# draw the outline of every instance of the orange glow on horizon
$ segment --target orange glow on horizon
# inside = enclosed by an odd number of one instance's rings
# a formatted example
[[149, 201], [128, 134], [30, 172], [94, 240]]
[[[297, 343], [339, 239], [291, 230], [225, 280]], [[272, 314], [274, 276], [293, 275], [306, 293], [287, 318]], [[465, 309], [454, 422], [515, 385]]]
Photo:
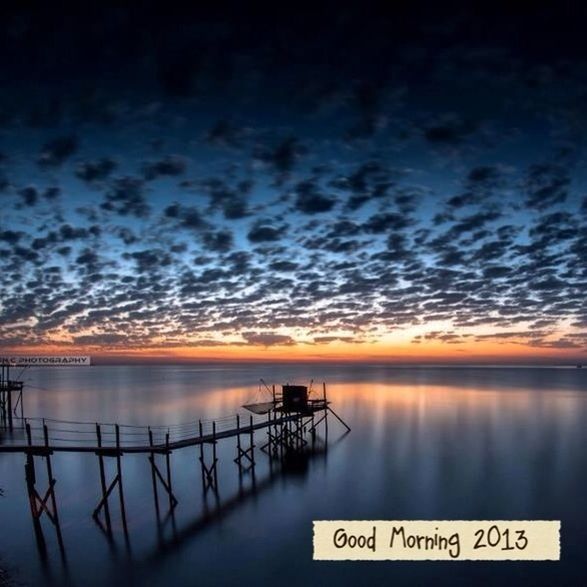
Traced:
[[437, 341], [425, 341], [417, 345], [409, 342], [394, 344], [381, 342], [360, 344], [343, 342], [334, 342], [327, 344], [307, 344], [263, 346], [254, 345], [191, 346], [128, 348], [104, 348], [64, 345], [25, 346], [2, 350], [1, 354], [86, 354], [101, 362], [122, 362], [126, 360], [133, 362], [166, 361], [170, 362], [215, 361], [351, 361], [359, 362], [380, 361], [417, 363], [434, 362], [496, 362], [515, 363], [544, 361], [570, 363], [584, 362], [585, 356], [580, 349], [531, 347], [520, 343], [499, 341], [470, 342], [465, 344], [449, 344]]

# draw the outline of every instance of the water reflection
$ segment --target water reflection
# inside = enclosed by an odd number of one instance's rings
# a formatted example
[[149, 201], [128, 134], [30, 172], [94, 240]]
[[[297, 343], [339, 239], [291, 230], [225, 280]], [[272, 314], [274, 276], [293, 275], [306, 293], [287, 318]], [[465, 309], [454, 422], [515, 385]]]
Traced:
[[[116, 511], [111, 540], [101, 533], [89, 516], [99, 497], [99, 470], [94, 456], [58, 455], [54, 459], [56, 487], [70, 578], [57, 574], [60, 558], [56, 542], [44, 523], [46, 557], [54, 578], [49, 578], [37, 553], [24, 487], [21, 456], [0, 456], [0, 476], [6, 496], [0, 500], [0, 521], [11, 529], [10, 538], [0, 535], [0, 552], [22, 570], [22, 578], [33, 584], [62, 583], [93, 585], [147, 582], [151, 585], [192, 585], [196, 573], [207, 584], [231, 584], [237, 572], [242, 583], [275, 583], [278, 576], [287, 584], [314, 584], [330, 582], [340, 585], [372, 583], [459, 585], [528, 583], [533, 585], [582, 584], [585, 559], [583, 547], [587, 517], [581, 504], [587, 480], [584, 453], [587, 437], [587, 376], [585, 371], [532, 369], [392, 369], [382, 366], [287, 366], [234, 367], [231, 371], [168, 367], [54, 370], [28, 374], [30, 386], [25, 389], [25, 407], [29, 415], [148, 424], [173, 424], [232, 413], [257, 394], [259, 376], [278, 383], [326, 379], [334, 409], [349, 423], [354, 431], [332, 450], [298, 462], [279, 471], [268, 458], [259, 459], [254, 478], [237, 475], [234, 443], [218, 443], [219, 492], [202, 495], [197, 451], [188, 449], [172, 454], [174, 492], [181, 503], [170, 515], [162, 504], [159, 520], [154, 507], [149, 464], [146, 458], [125, 457], [124, 474], [129, 523], [129, 549]], [[557, 564], [464, 565], [457, 574], [443, 565], [416, 564], [390, 565], [316, 564], [311, 559], [311, 523], [313, 519], [562, 519], [562, 561]]]

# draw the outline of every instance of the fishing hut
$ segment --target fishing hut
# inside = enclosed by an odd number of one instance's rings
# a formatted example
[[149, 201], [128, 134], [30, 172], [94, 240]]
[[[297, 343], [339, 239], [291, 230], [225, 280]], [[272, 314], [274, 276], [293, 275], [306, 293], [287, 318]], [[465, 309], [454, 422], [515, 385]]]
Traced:
[[313, 389], [313, 381], [307, 386], [286, 384], [281, 386], [281, 392], [277, 391], [274, 384], [271, 388], [261, 379], [261, 383], [271, 395], [271, 401], [267, 401], [242, 405], [246, 409], [255, 414], [267, 414], [270, 422], [280, 420], [281, 426], [268, 426], [268, 440], [261, 448], [270, 454], [274, 454], [300, 450], [308, 444], [305, 435], [309, 431], [313, 442], [319, 424], [323, 422], [327, 431], [329, 412], [350, 432], [350, 428], [331, 407], [327, 398], [326, 383], [322, 383], [322, 392], [319, 396]]

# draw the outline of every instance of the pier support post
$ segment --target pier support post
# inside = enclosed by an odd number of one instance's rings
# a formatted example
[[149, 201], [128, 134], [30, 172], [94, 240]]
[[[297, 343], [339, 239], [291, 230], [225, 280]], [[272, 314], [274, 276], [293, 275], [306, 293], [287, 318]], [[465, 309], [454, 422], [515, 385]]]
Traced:
[[285, 430], [283, 422], [279, 422], [275, 413], [272, 416], [270, 411], [268, 421], [272, 423], [267, 426], [267, 442], [260, 447], [265, 452], [271, 457], [276, 458], [274, 457], [282, 456], [284, 440], [285, 436], [284, 432]]
[[12, 399], [12, 381], [8, 380], [7, 402], [8, 424], [9, 430], [12, 431], [13, 429], [13, 422]]
[[[154, 495], [155, 505], [157, 516], [159, 516], [159, 505], [157, 485], [157, 479], [167, 494], [169, 502], [169, 510], [171, 511], [176, 507], [179, 502], [172, 490], [172, 483], [170, 457], [172, 451], [169, 448], [169, 431], [167, 431], [165, 439], [165, 448], [163, 451], [154, 449], [153, 434], [150, 427], [148, 431], [150, 445], [152, 449], [148, 458], [151, 465], [152, 480]], [[155, 457], [156, 453], [165, 455], [166, 473], [166, 478], [164, 478], [156, 463]]]
[[[216, 422], [212, 422], [212, 438], [205, 442], [203, 439], [203, 431], [202, 422], [199, 420], [200, 446], [200, 458], [203, 489], [205, 494], [210, 489], [217, 493], [218, 489], [217, 466], [218, 461], [217, 457], [216, 436]], [[210, 465], [207, 465], [206, 460], [206, 453], [204, 445], [206, 443], [212, 444], [212, 461]]]
[[253, 418], [251, 414], [249, 424], [249, 447], [245, 449], [242, 448], [241, 438], [240, 415], [237, 414], [236, 418], [237, 420], [237, 457], [233, 460], [239, 466], [239, 478], [243, 473], [247, 473], [251, 472], [254, 478], [255, 467], [256, 463], [254, 453], [255, 444], [254, 443], [254, 439]]
[[[101, 452], [98, 452], [100, 479], [102, 496], [105, 496], [107, 492], [105, 471], [104, 456]], [[112, 531], [111, 522], [108, 499], [104, 499], [104, 514], [107, 531], [110, 535]], [[96, 432], [98, 447], [102, 448], [102, 437], [100, 424], [96, 423]]]
[[[95, 520], [103, 530], [104, 528], [99, 516], [102, 509], [104, 509], [107, 527], [107, 532], [111, 534], [110, 514], [108, 500], [110, 495], [116, 486], [118, 489], [120, 504], [120, 510], [124, 533], [128, 535], [122, 475], [122, 465], [121, 461], [122, 453], [120, 442], [120, 429], [118, 424], [115, 425], [115, 447], [102, 447], [101, 432], [100, 425], [97, 425], [98, 449], [95, 453], [99, 458], [102, 496], [92, 515]], [[116, 474], [110, 484], [106, 488], [106, 477], [103, 457], [116, 457]]]
[[304, 436], [305, 428], [304, 418], [301, 414], [299, 417], [291, 422], [291, 428], [289, 436], [290, 440], [289, 448], [293, 450], [300, 450], [304, 448], [308, 443]]
[[[44, 513], [55, 528], [59, 546], [63, 557], [65, 553], [59, 520], [55, 489], [56, 480], [53, 475], [51, 459], [52, 451], [50, 447], [48, 429], [43, 420], [43, 428], [44, 446], [33, 446], [30, 423], [25, 422], [28, 448], [26, 452], [25, 478], [33, 522], [37, 536], [42, 536], [42, 529], [40, 523], [41, 518]], [[35, 456], [39, 456], [45, 459], [48, 482], [48, 486], [42, 498], [36, 488]]]
[[326, 384], [327, 383], [323, 382], [323, 398], [325, 409], [324, 416], [325, 432], [326, 438], [328, 434], [328, 404], [326, 390]]

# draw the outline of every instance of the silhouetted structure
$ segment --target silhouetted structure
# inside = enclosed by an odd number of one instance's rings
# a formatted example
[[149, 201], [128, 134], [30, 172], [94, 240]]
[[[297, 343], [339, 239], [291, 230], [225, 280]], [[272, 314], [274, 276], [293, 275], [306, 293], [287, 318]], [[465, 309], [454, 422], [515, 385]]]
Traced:
[[[301, 454], [311, 442], [314, 448], [317, 427], [323, 422], [327, 438], [328, 428], [328, 413], [333, 414], [349, 432], [350, 427], [330, 408], [324, 383], [322, 398], [310, 399], [308, 388], [304, 386], [284, 385], [280, 396], [275, 393], [275, 385], [271, 390], [272, 402], [243, 406], [253, 412], [245, 423], [239, 414], [209, 421], [200, 421], [168, 426], [142, 426], [69, 421], [44, 418], [28, 418], [23, 420], [26, 432], [26, 444], [11, 444], [0, 446], [0, 452], [23, 453], [26, 457], [25, 472], [26, 484], [35, 530], [40, 531], [40, 519], [44, 513], [56, 530], [59, 543], [62, 548], [62, 542], [51, 457], [58, 452], [92, 453], [98, 457], [101, 497], [93, 512], [94, 519], [108, 535], [112, 535], [112, 514], [109, 501], [115, 489], [118, 494], [123, 531], [128, 539], [123, 479], [123, 457], [127, 454], [147, 454], [149, 459], [156, 514], [160, 515], [159, 493], [166, 495], [170, 514], [180, 502], [173, 490], [170, 458], [173, 451], [190, 447], [198, 447], [202, 486], [205, 495], [209, 490], [218, 495], [218, 466], [217, 443], [223, 439], [236, 438], [236, 459], [240, 482], [243, 474], [250, 474], [255, 484], [255, 433], [264, 430], [266, 434], [266, 441], [260, 448], [272, 459], [279, 458], [281, 462], [296, 463], [296, 455]], [[42, 496], [37, 489], [38, 479], [35, 458], [44, 461], [47, 477], [47, 488]], [[14, 383], [3, 372], [4, 389], [14, 389]], [[107, 460], [114, 460], [114, 470], [109, 479]], [[20, 404], [22, 410], [22, 382], [18, 382]]]

